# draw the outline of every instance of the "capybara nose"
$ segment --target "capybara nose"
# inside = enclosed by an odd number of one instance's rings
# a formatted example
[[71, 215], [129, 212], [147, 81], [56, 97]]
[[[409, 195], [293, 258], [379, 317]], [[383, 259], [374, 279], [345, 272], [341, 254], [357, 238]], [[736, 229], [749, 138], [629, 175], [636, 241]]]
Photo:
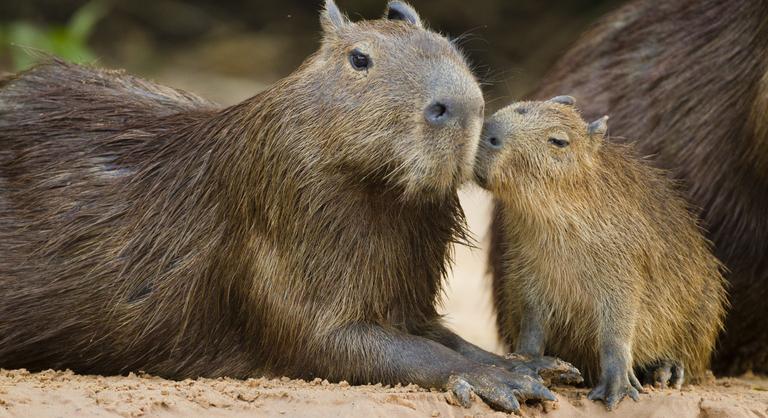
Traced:
[[443, 126], [453, 122], [460, 124], [461, 126], [465, 126], [468, 120], [475, 118], [481, 118], [483, 111], [483, 101], [476, 104], [474, 100], [435, 100], [424, 109], [424, 115], [427, 122], [431, 125], [437, 127]]
[[502, 144], [502, 140], [496, 135], [489, 135], [486, 140], [489, 145], [492, 149], [496, 149], [501, 148]]
[[500, 128], [498, 123], [495, 121], [495, 117], [491, 117], [483, 126], [481, 137], [481, 144], [486, 148], [492, 150], [496, 150], [501, 148], [504, 142], [504, 129]]
[[446, 104], [440, 101], [435, 101], [426, 107], [425, 112], [425, 118], [429, 124], [437, 126], [445, 124], [451, 117], [453, 110], [449, 108]]

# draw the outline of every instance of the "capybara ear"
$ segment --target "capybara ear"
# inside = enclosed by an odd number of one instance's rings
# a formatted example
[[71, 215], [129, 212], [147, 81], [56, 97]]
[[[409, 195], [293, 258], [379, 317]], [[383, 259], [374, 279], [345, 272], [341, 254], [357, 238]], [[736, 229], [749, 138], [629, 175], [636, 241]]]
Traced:
[[350, 23], [348, 19], [339, 9], [333, 0], [326, 0], [323, 11], [321, 13], [320, 22], [324, 33], [329, 34], [334, 32]]
[[575, 105], [576, 101], [574, 97], [567, 95], [560, 95], [562, 96], [557, 96], [550, 99], [547, 101], [550, 102], [557, 103], [565, 105], [571, 106]]
[[605, 135], [608, 129], [607, 122], [609, 117], [606, 115], [590, 123], [589, 124], [587, 130], [588, 135], [595, 137], [599, 137], [601, 140]]
[[420, 17], [413, 7], [404, 2], [398, 1], [390, 1], [387, 6], [385, 17], [390, 20], [400, 20], [405, 21], [418, 27], [423, 27]]

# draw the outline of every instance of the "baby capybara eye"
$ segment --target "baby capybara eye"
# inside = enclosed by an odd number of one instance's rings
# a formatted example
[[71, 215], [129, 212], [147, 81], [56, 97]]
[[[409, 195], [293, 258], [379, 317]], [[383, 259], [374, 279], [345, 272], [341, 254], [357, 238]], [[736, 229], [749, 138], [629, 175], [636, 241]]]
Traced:
[[371, 63], [370, 57], [366, 54], [356, 49], [350, 53], [349, 57], [351, 65], [354, 69], [359, 71], [367, 69], [370, 67]]
[[552, 137], [550, 137], [548, 141], [549, 143], [554, 145], [559, 148], [563, 148], [569, 145], [569, 141]]
[[488, 139], [488, 140], [491, 146], [495, 147], [499, 147], [501, 144], [501, 142], [497, 137], [493, 136]]

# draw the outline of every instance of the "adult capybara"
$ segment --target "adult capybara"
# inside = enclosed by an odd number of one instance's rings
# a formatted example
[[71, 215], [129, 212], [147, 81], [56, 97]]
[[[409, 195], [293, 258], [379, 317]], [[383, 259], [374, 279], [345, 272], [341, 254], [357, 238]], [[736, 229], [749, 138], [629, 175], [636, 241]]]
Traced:
[[321, 18], [324, 33], [321, 48], [294, 73], [247, 101], [223, 110], [197, 97], [116, 72], [102, 71], [53, 61], [1, 82], [0, 98], [0, 368], [70, 368], [80, 372], [109, 374], [140, 370], [172, 378], [225, 375], [239, 377], [260, 373], [363, 382], [406, 383], [449, 388], [468, 403], [470, 390], [500, 409], [516, 410], [520, 398], [553, 399], [551, 392], [525, 373], [542, 364], [508, 361], [468, 344], [442, 326], [435, 308], [452, 242], [462, 239], [464, 220], [455, 189], [470, 172], [482, 124], [483, 96], [461, 53], [449, 40], [425, 29], [415, 11], [405, 3], [391, 2], [384, 19], [352, 23], [328, 0]]
[[532, 97], [544, 99], [564, 90], [586, 100], [581, 109], [589, 119], [610, 113], [612, 139], [625, 137], [636, 141], [641, 154], [652, 156], [655, 164], [668, 170], [687, 187], [687, 196], [692, 206], [701, 210], [702, 225], [715, 245], [715, 255], [727, 266], [731, 307], [713, 362], [714, 372], [735, 374], [750, 370], [768, 374], [768, 328], [765, 324], [768, 310], [768, 239], [768, 60], [768, 2], [751, 0], [679, 0], [665, 1], [639, 0], [631, 3], [604, 18], [559, 61]]
[[605, 142], [606, 117], [588, 124], [583, 121], [570, 96], [559, 96], [549, 101], [514, 103], [493, 114], [486, 122], [476, 164], [477, 181], [493, 193], [496, 201], [491, 250], [494, 295], [500, 332], [518, 353], [539, 357], [545, 352], [562, 357], [586, 372], [587, 382], [595, 386], [588, 398], [603, 400], [611, 410], [627, 395], [636, 400], [643, 389], [632, 368], [647, 370], [658, 384], [680, 387], [686, 374], [697, 379], [708, 369], [711, 353], [724, 319], [725, 290], [720, 265], [686, 205], [664, 173], [635, 156], [631, 146]]

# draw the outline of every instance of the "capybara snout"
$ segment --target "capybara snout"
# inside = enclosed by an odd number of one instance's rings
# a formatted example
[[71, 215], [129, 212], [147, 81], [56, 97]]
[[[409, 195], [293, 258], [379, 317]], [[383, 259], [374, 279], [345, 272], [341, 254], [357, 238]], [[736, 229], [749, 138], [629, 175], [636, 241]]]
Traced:
[[402, 20], [394, 22], [385, 20], [352, 22], [342, 15], [323, 19], [324, 42], [315, 65], [323, 67], [306, 79], [307, 86], [317, 92], [315, 115], [322, 115], [323, 125], [344, 129], [350, 135], [340, 136], [324, 150], [347, 172], [380, 182], [382, 172], [391, 171], [385, 178], [385, 187], [401, 188], [406, 199], [417, 199], [417, 195], [445, 196], [467, 178], [471, 168], [482, 124], [484, 102], [482, 92], [463, 55], [454, 43], [435, 33], [424, 30], [421, 21], [400, 3]]

